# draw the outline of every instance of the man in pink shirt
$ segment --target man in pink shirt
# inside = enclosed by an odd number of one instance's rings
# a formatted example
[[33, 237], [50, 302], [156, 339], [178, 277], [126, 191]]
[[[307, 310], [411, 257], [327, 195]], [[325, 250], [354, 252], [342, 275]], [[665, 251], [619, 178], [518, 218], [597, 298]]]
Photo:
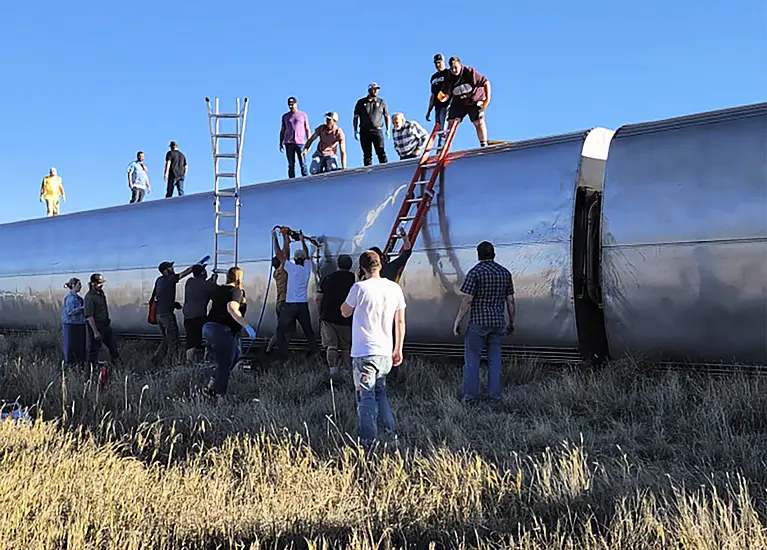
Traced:
[[307, 176], [307, 170], [305, 161], [301, 151], [310, 133], [310, 129], [307, 114], [298, 110], [298, 105], [296, 97], [290, 97], [288, 100], [289, 111], [282, 116], [282, 121], [280, 133], [280, 151], [285, 151], [288, 159], [288, 178], [295, 178], [295, 161], [298, 157], [302, 176]]

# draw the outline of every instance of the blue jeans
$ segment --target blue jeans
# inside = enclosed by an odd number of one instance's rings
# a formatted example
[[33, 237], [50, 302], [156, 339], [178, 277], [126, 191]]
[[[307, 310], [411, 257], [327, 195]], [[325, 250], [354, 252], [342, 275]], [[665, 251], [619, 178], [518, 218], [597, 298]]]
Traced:
[[184, 183], [184, 176], [180, 177], [175, 177], [170, 174], [167, 181], [167, 185], [165, 198], [169, 198], [173, 196], [174, 190], [174, 186], [178, 191], [178, 196], [184, 196], [184, 191], [183, 187]]
[[500, 400], [501, 388], [501, 340], [506, 328], [484, 327], [474, 324], [469, 324], [465, 337], [465, 362], [463, 372], [463, 402], [473, 402], [479, 396], [479, 368], [481, 355], [484, 347], [487, 346], [488, 368], [488, 397], [493, 400]]
[[239, 358], [240, 351], [239, 346], [239, 335], [234, 336], [230, 328], [222, 324], [211, 322], [207, 322], [203, 327], [203, 336], [207, 343], [212, 349], [218, 365], [213, 377], [214, 383], [212, 388], [215, 393], [221, 395], [226, 393], [231, 371]]
[[353, 374], [357, 400], [359, 437], [364, 445], [370, 445], [377, 438], [379, 425], [388, 432], [395, 433], [395, 422], [391, 406], [386, 395], [386, 375], [392, 370], [392, 356], [374, 356], [356, 357], [352, 358]]
[[86, 360], [86, 328], [85, 324], [74, 324], [66, 323], [62, 325], [63, 333], [63, 341], [64, 361], [65, 365], [85, 364]]
[[295, 178], [295, 160], [298, 159], [302, 177], [307, 176], [307, 169], [304, 156], [301, 154], [302, 148], [302, 144], [284, 143], [288, 164], [288, 178]]
[[316, 153], [312, 158], [312, 162], [310, 168], [310, 173], [313, 175], [320, 173], [339, 170], [337, 155], [321, 155]]

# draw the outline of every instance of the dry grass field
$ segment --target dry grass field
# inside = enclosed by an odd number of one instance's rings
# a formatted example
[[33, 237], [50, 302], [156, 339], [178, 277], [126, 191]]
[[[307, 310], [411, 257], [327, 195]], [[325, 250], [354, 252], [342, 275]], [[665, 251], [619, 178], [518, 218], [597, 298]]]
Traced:
[[651, 370], [627, 360], [599, 368], [549, 368], [533, 363], [507, 363], [503, 405], [466, 408], [459, 401], [460, 365], [407, 359], [405, 380], [389, 386], [400, 431], [399, 448], [380, 448], [366, 456], [353, 440], [356, 429], [353, 390], [349, 381], [329, 389], [321, 364], [298, 361], [253, 372], [238, 370], [232, 377], [230, 396], [214, 404], [198, 394], [204, 375], [193, 366], [158, 372], [148, 365], [147, 344], [123, 344], [127, 366], [116, 370], [110, 387], [102, 393], [92, 372], [61, 370], [59, 345], [54, 335], [4, 339], [0, 345], [0, 399], [30, 406], [31, 422], [0, 421], [0, 547], [9, 549], [332, 548], [371, 548], [658, 549], [718, 549], [767, 548], [767, 467], [767, 378], [737, 374], [729, 377]]

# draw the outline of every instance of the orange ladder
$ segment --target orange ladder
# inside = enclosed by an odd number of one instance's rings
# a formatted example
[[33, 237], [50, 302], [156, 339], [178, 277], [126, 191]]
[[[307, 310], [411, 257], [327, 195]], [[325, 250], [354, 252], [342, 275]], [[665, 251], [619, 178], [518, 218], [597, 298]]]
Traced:
[[[402, 250], [402, 237], [399, 233], [400, 227], [405, 226], [404, 231], [413, 247], [420, 231], [424, 224], [434, 196], [434, 188], [439, 177], [445, 166], [445, 161], [459, 123], [448, 124], [447, 130], [441, 131], [440, 124], [436, 123], [424, 150], [402, 203], [382, 254], [390, 261], [399, 255]], [[435, 147], [438, 137], [445, 135], [442, 146]], [[416, 196], [416, 190], [419, 185], [423, 186], [420, 195]], [[403, 268], [397, 274], [396, 280], [399, 281]]]

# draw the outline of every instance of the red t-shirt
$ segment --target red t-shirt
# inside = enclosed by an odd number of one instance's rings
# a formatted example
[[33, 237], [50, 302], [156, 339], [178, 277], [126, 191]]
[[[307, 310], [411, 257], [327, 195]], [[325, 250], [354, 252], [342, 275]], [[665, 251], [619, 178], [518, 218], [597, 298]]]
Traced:
[[464, 65], [460, 74], [456, 76], [449, 71], [443, 84], [442, 91], [452, 99], [466, 105], [474, 104], [485, 98], [484, 88], [483, 87], [488, 81], [485, 77], [472, 67]]

